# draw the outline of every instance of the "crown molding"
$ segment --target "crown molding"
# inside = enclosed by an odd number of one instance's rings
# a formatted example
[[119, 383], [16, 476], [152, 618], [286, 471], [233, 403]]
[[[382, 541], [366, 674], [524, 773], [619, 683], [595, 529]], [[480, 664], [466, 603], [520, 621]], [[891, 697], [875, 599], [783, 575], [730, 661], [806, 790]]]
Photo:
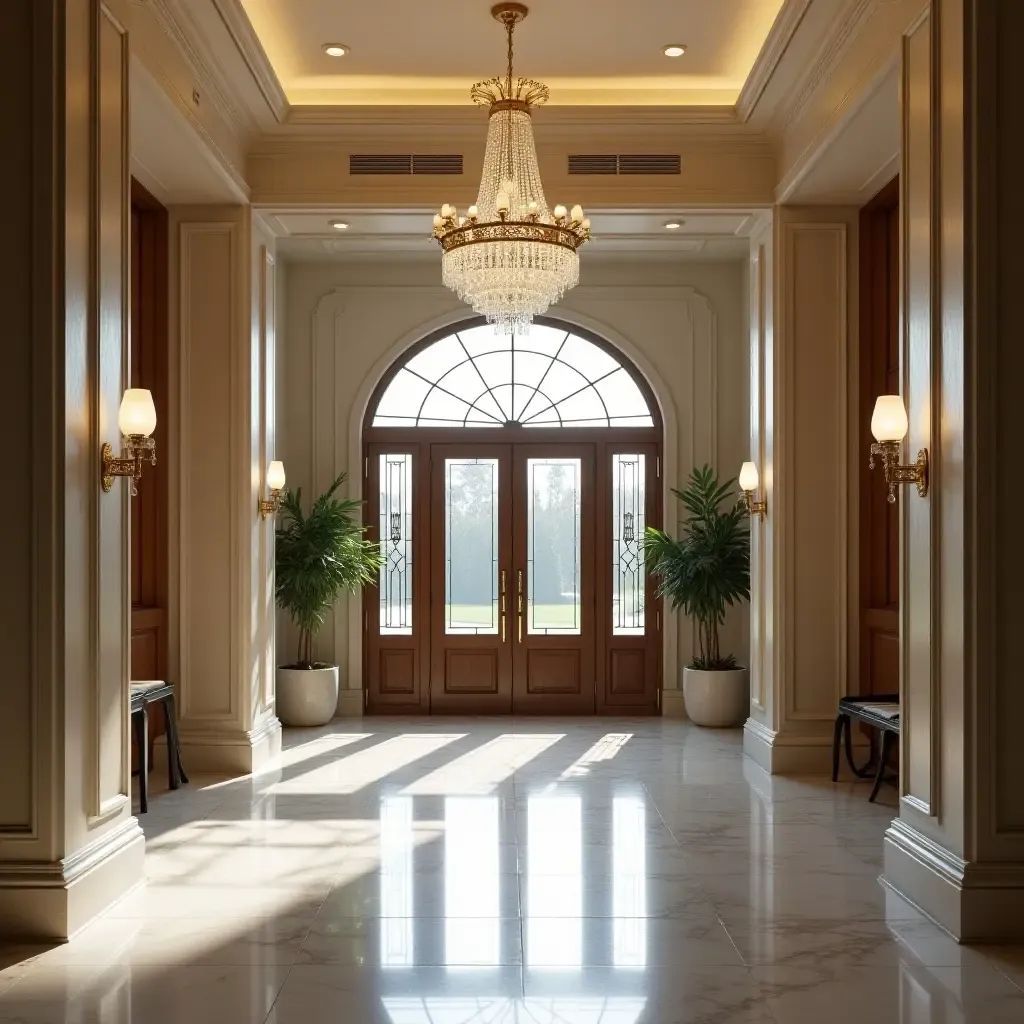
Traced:
[[133, 0], [137, 5], [147, 7], [151, 10], [159, 25], [172, 42], [198, 83], [203, 93], [209, 97], [215, 110], [235, 135], [241, 139], [251, 134], [254, 124], [231, 99], [222, 84], [221, 78], [210, 70], [216, 64], [208, 59], [196, 43], [200, 33], [182, 0]]
[[[457, 106], [399, 106], [295, 105], [290, 107], [284, 123], [288, 127], [345, 128], [377, 126], [428, 128], [449, 130], [464, 128], [478, 130], [487, 120], [478, 107], [466, 104]], [[560, 128], [666, 127], [695, 125], [738, 126], [742, 124], [734, 106], [550, 106], [534, 115], [538, 125], [552, 125]]]
[[260, 92], [278, 123], [284, 122], [288, 117], [290, 106], [284, 90], [254, 29], [239, 0], [211, 0], [244, 60]]
[[792, 40], [813, 0], [786, 0], [779, 12], [738, 97], [735, 109], [739, 120], [745, 122], [749, 120]]
[[784, 134], [794, 122], [800, 119], [813, 99], [832, 75], [842, 59], [850, 48], [865, 24], [880, 5], [892, 0], [851, 0], [845, 16], [836, 29], [827, 39], [796, 88], [790, 103], [784, 107], [784, 113], [780, 127], [780, 134]]

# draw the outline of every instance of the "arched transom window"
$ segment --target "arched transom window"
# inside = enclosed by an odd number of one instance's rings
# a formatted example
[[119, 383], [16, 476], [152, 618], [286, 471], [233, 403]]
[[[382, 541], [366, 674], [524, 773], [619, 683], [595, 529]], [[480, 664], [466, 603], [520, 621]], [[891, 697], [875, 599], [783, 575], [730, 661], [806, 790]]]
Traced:
[[629, 372], [607, 350], [565, 328], [535, 322], [527, 333], [497, 334], [492, 326], [482, 325], [459, 329], [417, 351], [392, 377], [377, 405], [372, 425], [376, 427], [498, 427], [520, 425], [527, 427], [650, 427], [655, 424], [647, 399]]

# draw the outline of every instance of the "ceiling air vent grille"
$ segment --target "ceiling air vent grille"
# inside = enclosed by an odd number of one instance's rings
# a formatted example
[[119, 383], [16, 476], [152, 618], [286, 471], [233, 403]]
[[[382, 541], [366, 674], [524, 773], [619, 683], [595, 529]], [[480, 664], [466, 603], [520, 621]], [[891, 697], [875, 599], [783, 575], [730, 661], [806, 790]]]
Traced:
[[427, 155], [412, 155], [412, 174], [443, 175], [461, 175], [463, 171], [463, 158], [461, 154], [429, 154]]
[[614, 155], [600, 155], [577, 154], [568, 156], [568, 173], [579, 175], [614, 175], [618, 173], [618, 157]]
[[626, 154], [618, 155], [596, 154], [577, 154], [568, 156], [568, 173], [572, 175], [679, 175], [681, 171], [681, 157], [677, 154]]
[[349, 154], [349, 175], [461, 175], [463, 171], [463, 156], [458, 154]]

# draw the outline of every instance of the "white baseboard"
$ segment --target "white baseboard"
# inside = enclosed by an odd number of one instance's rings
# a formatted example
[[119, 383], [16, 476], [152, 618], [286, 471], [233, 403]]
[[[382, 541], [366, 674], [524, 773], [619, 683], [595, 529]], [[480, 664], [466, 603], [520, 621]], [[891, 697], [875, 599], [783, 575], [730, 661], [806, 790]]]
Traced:
[[79, 932], [114, 903], [144, 881], [145, 840], [137, 819], [132, 817], [66, 858], [55, 862], [10, 862], [0, 865], [0, 935], [64, 941]]
[[346, 718], [357, 718], [363, 716], [365, 703], [364, 689], [343, 689], [339, 691], [336, 716]]
[[685, 708], [684, 695], [681, 689], [667, 689], [662, 689], [661, 702], [662, 717], [687, 720], [688, 716]]
[[883, 882], [962, 942], [1009, 942], [1024, 940], [1024, 864], [967, 862], [918, 831], [898, 817], [885, 833]]
[[180, 737], [183, 764], [186, 772], [217, 773], [240, 775], [250, 774], [257, 771], [281, 752], [281, 723], [274, 715], [262, 720], [253, 730], [239, 731], [234, 729], [193, 731], [183, 730]]
[[[755, 719], [749, 717], [744, 726], [744, 752], [769, 774], [792, 775], [826, 775], [831, 777], [832, 767], [832, 726], [828, 723], [828, 734], [823, 731], [819, 734], [805, 733], [776, 732]], [[857, 740], [858, 749], [862, 744]]]

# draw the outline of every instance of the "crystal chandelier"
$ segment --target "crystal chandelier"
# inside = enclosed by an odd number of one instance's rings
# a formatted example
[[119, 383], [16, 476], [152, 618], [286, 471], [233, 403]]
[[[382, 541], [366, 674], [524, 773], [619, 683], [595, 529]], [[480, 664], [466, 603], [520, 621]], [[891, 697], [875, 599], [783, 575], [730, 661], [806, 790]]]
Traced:
[[548, 87], [531, 79], [513, 79], [513, 34], [516, 24], [527, 16], [528, 8], [520, 3], [503, 3], [492, 7], [492, 16], [506, 27], [508, 63], [506, 77], [475, 83], [470, 96], [479, 105], [489, 105], [488, 130], [482, 178], [476, 202], [463, 217], [447, 203], [433, 219], [433, 235], [442, 247], [442, 282], [487, 320], [506, 330], [525, 326], [579, 282], [578, 248], [590, 237], [590, 223], [578, 204], [568, 214], [564, 205], [549, 209], [543, 192], [532, 131], [531, 108], [547, 101]]

